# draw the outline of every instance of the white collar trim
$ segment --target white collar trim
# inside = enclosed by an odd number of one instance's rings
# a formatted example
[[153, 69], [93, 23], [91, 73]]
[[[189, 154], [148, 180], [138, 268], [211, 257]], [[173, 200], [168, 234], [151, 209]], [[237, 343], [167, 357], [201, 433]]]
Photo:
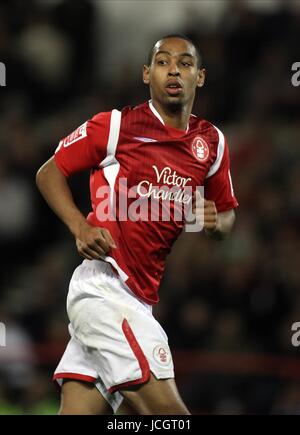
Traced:
[[[149, 100], [149, 105], [150, 109], [152, 112], [159, 120], [164, 126], [165, 124], [161, 116], [157, 110], [155, 108], [152, 102], [152, 100]], [[189, 123], [188, 124], [185, 132], [186, 134], [189, 130]]]
[[164, 126], [165, 124], [161, 116], [158, 111], [157, 111], [153, 105], [152, 100], [149, 100], [149, 105], [150, 109], [152, 112], [159, 120]]

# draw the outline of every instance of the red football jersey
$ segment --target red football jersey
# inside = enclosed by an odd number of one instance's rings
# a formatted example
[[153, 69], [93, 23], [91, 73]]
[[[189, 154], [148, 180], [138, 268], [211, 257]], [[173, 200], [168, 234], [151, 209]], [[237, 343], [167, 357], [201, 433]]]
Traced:
[[[185, 189], [195, 190], [197, 186], [204, 186], [204, 198], [214, 201], [219, 212], [229, 210], [238, 206], [233, 190], [230, 173], [229, 153], [227, 143], [221, 131], [207, 121], [191, 115], [186, 132], [166, 125], [150, 101], [133, 108], [127, 106], [121, 112], [117, 110], [97, 114], [60, 142], [55, 153], [55, 162], [65, 176], [87, 169], [91, 170], [90, 187], [92, 210], [87, 218], [91, 225], [108, 228], [118, 248], [111, 250], [103, 259], [110, 262], [121, 278], [139, 298], [150, 304], [158, 302], [158, 290], [164, 269], [166, 256], [185, 225], [184, 217], [179, 221], [174, 215], [175, 209], [191, 202], [191, 195], [185, 193]], [[170, 211], [168, 219], [162, 219], [162, 209], [150, 210], [150, 199], [155, 199], [163, 207], [168, 206]], [[104, 218], [108, 203], [115, 204], [115, 219]], [[120, 204], [124, 193], [128, 198], [125, 207], [129, 217], [124, 212], [124, 203]]]

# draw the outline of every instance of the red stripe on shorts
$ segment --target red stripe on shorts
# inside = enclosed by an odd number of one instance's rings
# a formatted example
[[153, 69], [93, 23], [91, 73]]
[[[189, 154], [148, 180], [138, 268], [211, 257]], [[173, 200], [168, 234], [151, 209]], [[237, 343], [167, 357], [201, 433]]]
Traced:
[[146, 382], [150, 377], [150, 369], [149, 364], [135, 336], [127, 320], [125, 318], [122, 323], [122, 329], [127, 340], [131, 348], [137, 359], [142, 373], [142, 377], [138, 379], [113, 386], [108, 389], [109, 392], [112, 393], [122, 388]]
[[60, 384], [58, 383], [58, 379], [71, 379], [83, 381], [91, 383], [94, 383], [96, 380], [97, 379], [91, 376], [75, 373], [70, 373], [66, 372], [68, 373], [60, 373], [54, 374], [53, 378], [52, 379], [56, 386], [60, 389]]

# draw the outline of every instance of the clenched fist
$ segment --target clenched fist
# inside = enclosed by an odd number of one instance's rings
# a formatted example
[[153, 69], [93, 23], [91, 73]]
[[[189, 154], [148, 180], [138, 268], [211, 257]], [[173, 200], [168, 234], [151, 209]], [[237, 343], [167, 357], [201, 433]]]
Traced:
[[218, 228], [218, 213], [214, 201], [207, 200], [201, 197], [200, 193], [197, 191], [195, 192], [192, 210], [196, 217], [196, 221], [202, 224], [204, 229], [209, 232], [215, 232]]
[[95, 259], [99, 259], [108, 252], [111, 248], [115, 248], [117, 247], [110, 233], [107, 229], [91, 226], [89, 223], [85, 222], [80, 225], [78, 232], [75, 237], [77, 249], [79, 254], [83, 257], [90, 260]]

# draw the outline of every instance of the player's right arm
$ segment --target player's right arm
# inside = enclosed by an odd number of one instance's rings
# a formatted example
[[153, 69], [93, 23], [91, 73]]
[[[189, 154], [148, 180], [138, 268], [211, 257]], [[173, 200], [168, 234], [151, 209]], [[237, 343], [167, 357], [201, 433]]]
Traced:
[[112, 248], [116, 247], [114, 242], [108, 230], [104, 228], [94, 227], [89, 224], [74, 202], [73, 197], [66, 178], [58, 168], [53, 156], [38, 170], [36, 177], [36, 183], [41, 193], [50, 207], [65, 224], [69, 229], [75, 238], [78, 251], [81, 256], [88, 259], [98, 259]]
[[[86, 123], [69, 136], [60, 142], [54, 156], [49, 159], [38, 171], [36, 177], [36, 183], [41, 193], [50, 207], [65, 224], [69, 229], [75, 238], [78, 251], [81, 256], [88, 259], [98, 259], [112, 248], [117, 248], [108, 230], [104, 228], [96, 227], [89, 224], [75, 203], [67, 180], [68, 176], [75, 172], [81, 171], [92, 167], [104, 158], [106, 151], [106, 129], [107, 114], [99, 114], [91, 120]], [[101, 137], [103, 140], [94, 139]]]

